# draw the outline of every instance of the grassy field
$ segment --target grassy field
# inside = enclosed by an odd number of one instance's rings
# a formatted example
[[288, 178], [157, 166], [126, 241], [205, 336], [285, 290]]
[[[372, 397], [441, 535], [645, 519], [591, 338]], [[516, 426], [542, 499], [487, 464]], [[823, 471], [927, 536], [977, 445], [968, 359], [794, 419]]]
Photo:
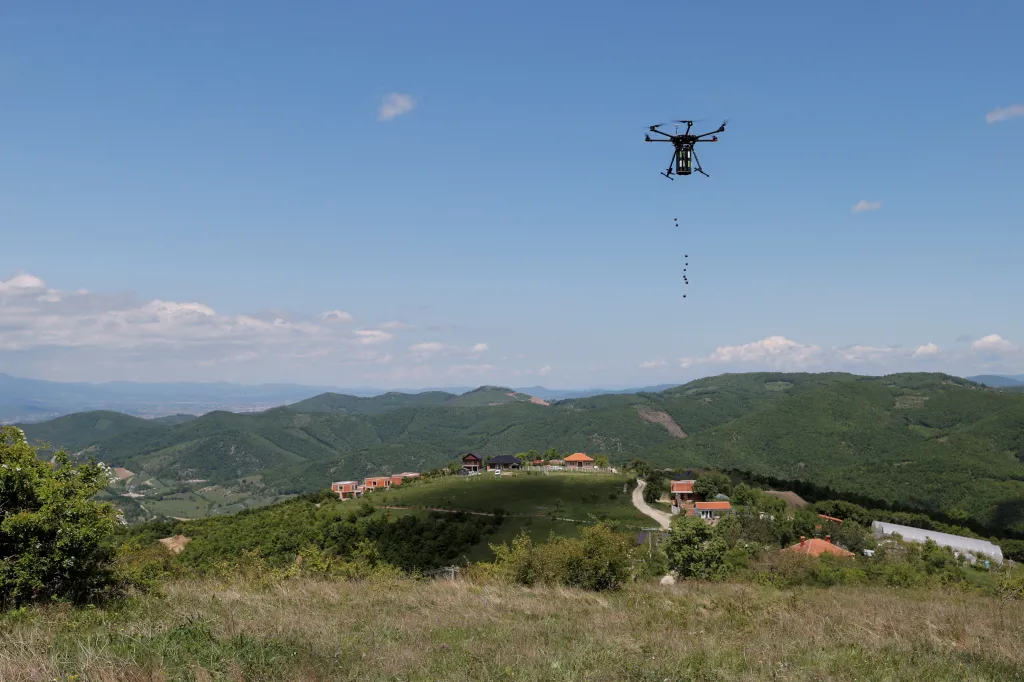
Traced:
[[517, 474], [504, 474], [500, 477], [489, 474], [471, 477], [455, 476], [418, 481], [386, 491], [377, 491], [365, 497], [375, 505], [386, 505], [459, 509], [489, 513], [500, 507], [510, 514], [546, 516], [592, 522], [607, 520], [630, 526], [640, 527], [650, 525], [651, 521], [633, 507], [629, 493], [622, 490], [628, 479], [624, 475], [555, 473], [548, 475], [522, 472]]
[[295, 578], [261, 587], [243, 582], [180, 582], [168, 584], [162, 597], [150, 596], [113, 609], [34, 608], [0, 617], [0, 679], [10, 682], [149, 680], [360, 681], [529, 681], [654, 682], [692, 680], [836, 680], [907, 681], [1024, 679], [1024, 608], [1017, 604], [1001, 612], [995, 600], [970, 594], [879, 589], [813, 589], [784, 591], [734, 584], [637, 585], [618, 593], [588, 593], [565, 589], [531, 589], [453, 581], [325, 582]]

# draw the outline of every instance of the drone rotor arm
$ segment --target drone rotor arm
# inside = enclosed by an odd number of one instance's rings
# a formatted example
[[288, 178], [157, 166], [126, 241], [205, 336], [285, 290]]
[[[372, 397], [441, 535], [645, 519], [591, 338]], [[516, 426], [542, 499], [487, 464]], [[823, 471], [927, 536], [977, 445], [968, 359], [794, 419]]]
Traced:
[[[653, 128], [649, 131], [655, 133], [656, 133], [664, 136], [670, 139], [673, 137], [669, 134], [659, 130]], [[660, 140], [663, 141], [669, 141], [667, 140]]]

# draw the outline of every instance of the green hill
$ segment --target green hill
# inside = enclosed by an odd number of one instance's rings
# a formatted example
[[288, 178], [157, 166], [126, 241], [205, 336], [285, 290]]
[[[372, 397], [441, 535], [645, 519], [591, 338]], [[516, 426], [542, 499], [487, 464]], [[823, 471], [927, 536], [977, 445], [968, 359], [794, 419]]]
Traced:
[[[213, 412], [179, 424], [78, 415], [24, 427], [30, 438], [42, 437], [76, 451], [91, 445], [90, 453], [109, 464], [126, 467], [163, 483], [135, 493], [191, 495], [214, 486], [217, 495], [203, 508], [215, 514], [257, 498], [270, 498], [324, 488], [330, 481], [405, 470], [426, 470], [445, 465], [463, 453], [508, 454], [533, 449], [608, 455], [614, 463], [638, 457], [669, 466], [719, 466], [827, 485], [834, 489], [966, 516], [1005, 531], [1024, 532], [1024, 431], [1024, 396], [943, 374], [904, 374], [870, 378], [841, 373], [813, 374], [750, 373], [720, 375], [655, 393], [605, 395], [537, 404], [505, 388], [484, 387], [459, 396], [439, 392], [414, 395], [392, 394], [369, 399], [327, 394], [294, 405], [252, 414]], [[156, 513], [163, 501], [153, 503], [139, 502]]]
[[62, 416], [46, 422], [20, 425], [32, 443], [40, 441], [49, 443], [55, 447], [74, 452], [107, 440], [128, 434], [147, 430], [160, 431], [166, 424], [156, 420], [149, 420], [112, 411], [91, 411]]
[[357, 415], [377, 415], [399, 409], [432, 406], [473, 407], [500, 406], [511, 402], [530, 402], [531, 396], [506, 388], [490, 386], [484, 386], [460, 395], [441, 391], [430, 391], [413, 394], [394, 392], [372, 397], [362, 397], [333, 393], [324, 393], [288, 406], [290, 410], [305, 413], [337, 413]]

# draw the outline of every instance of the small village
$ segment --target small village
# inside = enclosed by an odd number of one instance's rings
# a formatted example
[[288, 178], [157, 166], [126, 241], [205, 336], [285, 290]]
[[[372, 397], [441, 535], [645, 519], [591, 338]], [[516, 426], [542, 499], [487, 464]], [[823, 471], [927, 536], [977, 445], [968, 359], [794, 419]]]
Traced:
[[[479, 476], [487, 472], [497, 476], [521, 471], [536, 473], [558, 472], [577, 473], [618, 473], [603, 457], [600, 462], [584, 453], [577, 452], [563, 458], [541, 459], [527, 459], [522, 456], [504, 455], [486, 456], [471, 452], [461, 456], [461, 466], [453, 472], [456, 476], [467, 477]], [[907, 526], [875, 521], [872, 525], [872, 533], [879, 538], [897, 536], [908, 542], [924, 543], [930, 540], [941, 546], [948, 547], [971, 564], [982, 563], [987, 568], [991, 562], [1002, 564], [1003, 555], [999, 546], [987, 541]], [[694, 491], [695, 478], [670, 480], [668, 496], [659, 500], [670, 504], [670, 514], [699, 518], [714, 527], [723, 516], [733, 513], [730, 497], [720, 493], [707, 500]], [[364, 478], [363, 484], [353, 480], [333, 482], [330, 489], [342, 500], [361, 498], [369, 492], [400, 486], [403, 482], [423, 478], [421, 472], [403, 472], [397, 474]], [[854, 553], [833, 543], [830, 534], [823, 537], [800, 537], [799, 542], [782, 550], [817, 557], [826, 554], [842, 557], [853, 557]], [[656, 519], [667, 516], [645, 504], [642, 499], [633, 501], [640, 511]], [[844, 520], [818, 513], [823, 523], [841, 525]], [[815, 532], [821, 532], [824, 525], [818, 525]], [[865, 556], [871, 556], [872, 550], [864, 550]]]

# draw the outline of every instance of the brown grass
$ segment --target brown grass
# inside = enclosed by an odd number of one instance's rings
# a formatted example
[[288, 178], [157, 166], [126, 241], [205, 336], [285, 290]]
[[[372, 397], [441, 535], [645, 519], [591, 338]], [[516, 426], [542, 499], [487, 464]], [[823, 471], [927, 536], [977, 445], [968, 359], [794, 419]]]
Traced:
[[32, 610], [0, 619], [0, 681], [88, 680], [542, 680], [635, 681], [692, 680], [1024, 680], [1024, 606], [1014, 605], [1000, 613], [996, 599], [963, 593], [910, 592], [887, 589], [815, 589], [783, 591], [738, 584], [637, 585], [616, 594], [583, 592], [562, 588], [530, 589], [465, 581], [352, 583], [294, 579], [263, 588], [241, 583], [179, 582], [169, 585], [163, 597], [149, 596], [120, 608], [75, 610], [56, 607]]

